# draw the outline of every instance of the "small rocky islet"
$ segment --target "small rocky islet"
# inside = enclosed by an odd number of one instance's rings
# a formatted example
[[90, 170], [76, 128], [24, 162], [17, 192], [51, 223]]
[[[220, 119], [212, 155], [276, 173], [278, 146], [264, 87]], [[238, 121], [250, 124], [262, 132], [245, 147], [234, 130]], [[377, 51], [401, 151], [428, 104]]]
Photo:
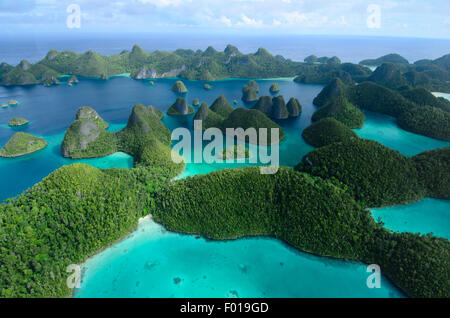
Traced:
[[21, 126], [25, 125], [29, 123], [29, 120], [26, 119], [21, 117], [14, 117], [8, 122], [8, 126], [13, 127]]
[[41, 138], [22, 132], [17, 132], [12, 136], [4, 147], [0, 151], [0, 157], [4, 157], [11, 158], [23, 156], [40, 150], [46, 147], [47, 143], [45, 139]]

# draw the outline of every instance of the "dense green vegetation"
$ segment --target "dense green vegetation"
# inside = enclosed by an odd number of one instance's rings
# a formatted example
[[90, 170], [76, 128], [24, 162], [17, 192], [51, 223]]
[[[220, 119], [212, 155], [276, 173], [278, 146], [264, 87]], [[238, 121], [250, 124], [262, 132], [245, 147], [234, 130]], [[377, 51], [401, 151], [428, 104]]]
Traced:
[[302, 135], [306, 142], [311, 145], [315, 147], [320, 147], [336, 142], [343, 142], [351, 140], [353, 138], [359, 138], [357, 134], [352, 130], [342, 123], [331, 117], [327, 117], [318, 121], [307, 127], [303, 130]]
[[105, 131], [108, 125], [98, 114], [93, 108], [84, 106], [77, 110], [76, 119], [67, 130], [61, 145], [61, 152], [64, 157], [75, 158], [89, 158], [105, 156], [113, 153], [117, 151], [117, 142], [114, 133]]
[[352, 104], [343, 96], [338, 96], [329, 100], [326, 104], [315, 111], [312, 117], [312, 120], [316, 121], [327, 117], [331, 117], [339, 121], [345, 125], [350, 128], [359, 128], [363, 126], [364, 122], [365, 116], [360, 109], [356, 107]]
[[274, 97], [266, 96], [261, 96], [256, 103], [252, 107], [252, 109], [259, 110], [267, 116], [274, 119], [285, 119], [289, 117], [295, 117], [299, 116], [302, 110], [302, 107], [297, 99], [293, 98], [290, 99], [287, 105], [286, 104], [283, 95], [279, 95]]
[[21, 126], [26, 124], [30, 122], [26, 119], [21, 117], [13, 117], [8, 123], [8, 125], [12, 127], [17, 126]]
[[194, 109], [189, 105], [187, 103], [185, 99], [181, 97], [178, 97], [175, 102], [167, 111], [168, 116], [169, 115], [188, 115], [193, 113]]
[[274, 118], [275, 119], [285, 119], [289, 117], [289, 113], [284, 99], [283, 95], [278, 95], [272, 99], [273, 106], [272, 107], [272, 113], [270, 117]]
[[278, 238], [301, 250], [324, 256], [362, 261], [368, 264], [379, 264], [385, 275], [411, 297], [448, 297], [450, 290], [447, 280], [449, 272], [449, 240], [427, 236], [421, 236], [408, 233], [392, 233], [374, 222], [368, 211], [363, 209], [349, 194], [329, 181], [282, 167], [276, 175], [261, 175], [257, 168], [238, 169], [217, 171], [204, 176], [195, 176], [166, 186], [164, 190], [157, 193], [154, 218], [170, 230], [199, 234], [214, 239], [230, 239], [255, 235], [265, 235]]
[[[159, 113], [138, 103], [133, 108], [126, 128], [116, 134], [118, 150], [126, 152], [135, 157], [135, 169], [108, 169], [102, 171], [86, 165], [78, 165], [66, 166], [56, 171], [22, 195], [0, 206], [0, 251], [2, 262], [0, 269], [0, 297], [68, 297], [72, 291], [66, 287], [67, 265], [84, 263], [86, 258], [126, 235], [137, 225], [138, 218], [149, 214], [154, 206], [152, 197], [154, 192], [176, 175], [183, 169], [184, 164], [175, 164], [171, 159], [171, 133], [161, 122]], [[80, 111], [77, 116], [81, 121], [86, 112]]]
[[321, 57], [318, 57], [314, 55], [307, 56], [304, 60], [305, 63], [314, 64], [314, 63], [331, 64], [340, 64], [341, 62], [339, 58], [335, 56], [334, 56], [330, 58], [325, 56]]
[[322, 147], [307, 154], [295, 169], [328, 179], [335, 179], [353, 195], [355, 199], [367, 207], [376, 207], [407, 203], [423, 198], [425, 191], [419, 184], [418, 173], [412, 160], [403, 156], [397, 151], [392, 150], [374, 141], [364, 139], [354, 138], [345, 142], [335, 143]]
[[[147, 214], [151, 205], [142, 183], [137, 174], [123, 169], [115, 169], [102, 171], [87, 165], [78, 164], [60, 168], [30, 190], [9, 203], [0, 205], [0, 252], [2, 260], [0, 270], [0, 297], [68, 297], [71, 293], [66, 284], [66, 280], [69, 274], [65, 271], [69, 264], [81, 264], [88, 257], [123, 237], [136, 227], [138, 218]], [[155, 177], [154, 182], [156, 187], [159, 181]]]
[[[116, 55], [106, 56], [90, 51], [80, 54], [69, 51], [59, 52], [55, 50], [49, 51], [45, 58], [34, 64], [24, 61], [14, 67], [3, 62], [0, 66], [1, 85], [22, 85], [43, 83], [47, 85], [58, 84], [58, 77], [64, 74], [105, 79], [116, 74], [130, 73], [132, 78], [139, 79], [147, 79], [173, 77], [178, 77], [186, 79], [210, 81], [227, 78], [261, 78], [296, 77], [295, 81], [303, 83], [313, 83], [328, 84], [335, 78], [339, 78], [346, 84], [365, 81], [373, 73], [362, 64], [373, 64], [379, 66], [385, 63], [393, 63], [401, 72], [401, 80], [406, 82], [410, 87], [422, 87], [435, 91], [450, 92], [450, 70], [448, 66], [449, 54], [435, 60], [423, 60], [410, 64], [400, 56], [393, 54], [371, 61], [363, 61], [359, 64], [343, 63], [336, 57], [323, 57], [309, 56], [304, 63], [291, 61], [279, 55], [274, 56], [261, 47], [255, 54], [242, 54], [236, 47], [228, 45], [222, 53], [209, 46], [205, 51], [196, 51], [179, 49], [173, 52], [154, 51], [150, 53], [145, 51], [137, 45], [133, 45], [131, 52], [126, 50]], [[205, 89], [210, 89], [209, 84], [205, 84]], [[254, 94], [250, 90], [247, 94]]]
[[431, 93], [427, 90], [423, 88], [416, 88], [400, 92], [402, 96], [420, 106], [426, 106], [426, 105], [435, 107], [440, 108], [445, 111], [450, 112], [450, 101], [442, 97], [436, 97]]
[[379, 66], [383, 64], [383, 63], [404, 64], [409, 64], [408, 60], [398, 54], [388, 54], [383, 56], [376, 59], [366, 59], [359, 62], [359, 64], [363, 65], [372, 66]]
[[313, 103], [315, 105], [320, 107], [325, 105], [327, 103], [333, 98], [340, 96], [345, 96], [346, 94], [346, 85], [338, 78], [334, 78], [328, 85], [324, 87], [318, 95], [314, 98]]
[[406, 110], [413, 108], [415, 104], [404, 98], [397, 92], [375, 83], [369, 82], [363, 82], [358, 85], [350, 87], [347, 91], [347, 94], [349, 101], [359, 108], [366, 109], [371, 111], [378, 112], [392, 116], [397, 117]]
[[416, 166], [419, 176], [419, 181], [427, 191], [427, 196], [446, 199], [450, 199], [450, 147], [443, 148], [424, 152], [413, 157], [412, 159]]
[[295, 82], [304, 83], [308, 83], [329, 84], [333, 79], [337, 78], [346, 84], [350, 84], [354, 82], [359, 82], [365, 80], [372, 72], [366, 67], [359, 65], [348, 63], [339, 64], [333, 63], [328, 64], [302, 64], [299, 71], [297, 72], [297, 76], [294, 80]]
[[398, 89], [409, 86], [406, 79], [398, 68], [392, 63], [384, 63], [377, 68], [367, 80], [368, 80], [392, 89]]
[[223, 94], [216, 99], [210, 107], [210, 111], [211, 110], [224, 118], [228, 117], [233, 111], [234, 109], [229, 103]]
[[186, 93], [188, 91], [187, 89], [182, 81], [176, 81], [172, 88], [173, 91], [179, 93]]
[[380, 67], [375, 71], [372, 79], [368, 79], [393, 89], [401, 89], [420, 87], [433, 91], [450, 92], [450, 69], [448, 66], [449, 54], [435, 60], [423, 60], [417, 61], [413, 64], [409, 64], [407, 60], [397, 54], [390, 54], [374, 60], [365, 60], [360, 62], [360, 64], [378, 66]]
[[[263, 113], [258, 110], [252, 109], [240, 108], [236, 108], [222, 123], [222, 129], [225, 134], [227, 128], [243, 128], [245, 131], [249, 128], [254, 128], [256, 131], [258, 139], [258, 144], [263, 145], [270, 145], [274, 143], [281, 142], [285, 138], [285, 134], [283, 129], [277, 124], [270, 119]], [[267, 128], [267, 140], [260, 135], [260, 128]], [[275, 140], [272, 136], [272, 128], [278, 129], [278, 140]]]
[[279, 87], [278, 83], [273, 83], [270, 88], [271, 89], [269, 89], [272, 94], [278, 93], [280, 91], [280, 87]]
[[12, 136], [6, 144], [0, 151], [0, 157], [16, 157], [25, 155], [31, 153], [35, 152], [44, 148], [47, 146], [47, 142], [42, 138], [36, 137], [32, 135], [22, 132], [17, 132]]
[[203, 102], [197, 111], [193, 119], [194, 121], [197, 120], [202, 120], [202, 129], [205, 130], [209, 128], [220, 128], [224, 119], [223, 117], [219, 115], [208, 107], [208, 105], [204, 102]]
[[258, 100], [258, 86], [256, 82], [252, 80], [250, 81], [243, 87], [242, 92], [243, 94], [242, 99], [243, 101], [249, 103]]
[[293, 97], [291, 97], [286, 106], [290, 117], [299, 117], [302, 111], [302, 106], [299, 101], [299, 100]]
[[1, 85], [15, 85], [36, 84], [41, 82], [44, 74], [47, 78], [52, 76], [56, 77], [65, 74], [88, 77], [107, 78], [116, 74], [131, 73], [132, 78], [141, 79], [147, 79], [178, 76], [184, 79], [202, 80], [209, 81], [227, 78], [262, 78], [291, 77], [296, 75], [302, 63], [292, 61], [279, 56], [273, 56], [266, 50], [261, 48], [255, 54], [243, 54], [236, 48], [230, 45], [221, 53], [210, 47], [204, 51], [184, 50], [180, 49], [173, 52], [155, 51], [151, 53], [146, 52], [136, 44], [131, 51], [124, 51], [117, 55], [106, 56], [90, 51], [80, 54], [70, 51], [60, 51], [53, 50], [49, 51], [44, 59], [33, 65], [27, 62], [22, 63], [15, 67], [4, 63], [0, 66]]
[[450, 141], [450, 113], [438, 108], [429, 106], [424, 106], [420, 107], [414, 107], [403, 112], [397, 119], [398, 125], [402, 128], [409, 131], [438, 139]]
[[[450, 113], [441, 109], [448, 103], [439, 100], [432, 103], [438, 107], [426, 106], [414, 103], [412, 99], [421, 102], [421, 98], [413, 97], [405, 98], [398, 92], [377, 84], [370, 82], [364, 82], [357, 85], [346, 88], [346, 96], [351, 103], [360, 108], [382, 113], [396, 117], [398, 125], [403, 129], [434, 138], [445, 140], [450, 140], [450, 128], [449, 119]], [[408, 96], [408, 90], [404, 92]]]

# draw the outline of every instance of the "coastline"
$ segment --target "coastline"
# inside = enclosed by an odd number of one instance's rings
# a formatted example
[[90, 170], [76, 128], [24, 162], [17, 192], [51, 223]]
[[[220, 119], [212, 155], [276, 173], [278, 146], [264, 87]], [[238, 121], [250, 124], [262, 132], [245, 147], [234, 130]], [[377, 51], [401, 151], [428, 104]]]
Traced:
[[[341, 258], [329, 255], [322, 255], [306, 250], [301, 249], [280, 238], [278, 238], [268, 234], [263, 234], [241, 235], [228, 238], [213, 238], [195, 233], [181, 231], [169, 229], [163, 224], [154, 219], [153, 214], [148, 215], [138, 219], [138, 226], [128, 234], [112, 243], [89, 257], [80, 265], [81, 269], [81, 283], [83, 282], [83, 278], [88, 265], [87, 263], [107, 249], [127, 239], [141, 226], [148, 222], [153, 222], [162, 227], [165, 231], [183, 235], [199, 237], [212, 242], [229, 242], [248, 239], [259, 239], [257, 238], [275, 240], [280, 242], [287, 248], [294, 253], [302, 254], [302, 253], [316, 257], [360, 265], [367, 265], [369, 264], [358, 260]], [[390, 278], [385, 275], [383, 277], [386, 279], [407, 298], [412, 298], [408, 293], [402, 289]], [[70, 297], [75, 298], [75, 289], [73, 289]]]
[[[97, 251], [90, 256], [85, 259], [81, 264], [77, 264], [81, 267], [81, 272], [80, 283], [82, 283], [84, 274], [88, 266], [87, 263], [94, 258], [106, 250], [123, 241], [130, 237], [133, 233], [137, 231], [140, 225], [153, 219], [152, 213], [148, 215], [143, 217], [142, 217], [137, 220], [137, 223], [135, 227], [122, 237], [112, 242], [106, 246]], [[71, 290], [71, 292], [69, 298], [75, 298], [76, 288], [75, 288]]]

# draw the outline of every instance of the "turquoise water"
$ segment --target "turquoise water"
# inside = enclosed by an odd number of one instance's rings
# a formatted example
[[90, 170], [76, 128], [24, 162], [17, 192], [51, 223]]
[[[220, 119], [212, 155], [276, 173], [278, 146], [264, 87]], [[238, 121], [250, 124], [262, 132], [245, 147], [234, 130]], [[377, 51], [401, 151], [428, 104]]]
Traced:
[[433, 233], [434, 235], [450, 239], [450, 205], [448, 200], [443, 200], [428, 198], [426, 198], [418, 202], [410, 204], [376, 209], [370, 209], [375, 220], [381, 219], [384, 223], [386, 227], [392, 230], [402, 232], [408, 232], [424, 234]]
[[365, 111], [366, 119], [362, 128], [354, 130], [362, 138], [375, 140], [392, 149], [397, 150], [404, 155], [409, 156], [413, 156], [424, 151], [434, 149], [450, 146], [450, 142], [439, 140], [416, 134], [406, 131], [398, 127], [396, 123], [396, 119], [393, 117], [377, 113]]
[[[0, 198], [6, 199], [15, 196], [25, 189], [41, 181], [41, 179], [63, 165], [68, 165], [76, 163], [83, 163], [91, 165], [97, 168], [133, 168], [133, 157], [127, 154], [121, 152], [115, 153], [105, 157], [88, 159], [75, 160], [62, 157], [60, 153], [60, 149], [65, 133], [63, 132], [55, 135], [42, 136], [48, 143], [47, 147], [37, 152], [22, 157], [14, 158], [0, 158], [0, 170], [5, 178], [6, 182], [2, 182], [1, 193]], [[109, 129], [110, 131], [119, 130], [125, 125], [121, 124], [112, 124]], [[16, 131], [22, 130], [26, 127], [10, 128], [1, 124], [0, 129], [10, 129]], [[19, 176], [12, 179], [8, 179], [9, 174]]]
[[[199, 238], [162, 231], [160, 227], [151, 222], [145, 222], [128, 238], [89, 260], [81, 289], [76, 295], [81, 297], [96, 296], [151, 297], [212, 296], [269, 297], [352, 297], [393, 297], [402, 295], [383, 278], [381, 290], [369, 290], [365, 284], [367, 276], [364, 265], [321, 258], [292, 250], [279, 241], [266, 238], [256, 238], [222, 242], [212, 242]], [[0, 182], [0, 200], [17, 195], [63, 165], [79, 162], [87, 163], [100, 168], [117, 167], [132, 168], [132, 158], [120, 152], [104, 158], [81, 160], [63, 159], [60, 154], [60, 146], [66, 129], [74, 119], [75, 113], [80, 106], [87, 105], [94, 107], [105, 120], [112, 124], [110, 130], [115, 131], [124, 127], [133, 105], [139, 102], [166, 111], [178, 96], [170, 90], [176, 79], [158, 79], [153, 87], [145, 81], [131, 80], [125, 77], [116, 77], [107, 81], [83, 79], [76, 85], [70, 87], [63, 85], [46, 88], [41, 86], [0, 88], [0, 100], [18, 99], [20, 106], [0, 109], [0, 145], [4, 144], [18, 130], [44, 137], [49, 143], [48, 147], [40, 151], [23, 157], [11, 159], [0, 158], [0, 176], [5, 180], [14, 182]], [[286, 139], [280, 143], [280, 165], [295, 166], [303, 156], [314, 148], [306, 144], [301, 136], [302, 130], [311, 123], [311, 117], [316, 108], [311, 102], [324, 86], [318, 85], [303, 85], [284, 79], [259, 81], [261, 95], [268, 94], [271, 83], [277, 81], [286, 100], [292, 97], [298, 98], [303, 106], [303, 114], [298, 118], [277, 121], [286, 132]], [[367, 112], [366, 125], [356, 132], [362, 137], [374, 139], [407, 155], [413, 155], [424, 150], [442, 147], [448, 143], [406, 132], [397, 127], [393, 118]], [[240, 100], [242, 87], [248, 80], [214, 81], [212, 91], [203, 90], [203, 81], [184, 81], [189, 91], [185, 96], [190, 103], [195, 97], [210, 104], [223, 93], [229, 101], [238, 100], [238, 106], [249, 107]], [[252, 165], [248, 163], [231, 164], [219, 163], [209, 165], [189, 163], [179, 178], [206, 173], [220, 169]], [[192, 128], [192, 115], [183, 117], [164, 116], [163, 122], [172, 130], [178, 127]], [[17, 116], [24, 117], [30, 120], [30, 124], [13, 130], [6, 125], [10, 118]], [[429, 211], [436, 207], [426, 202], [422, 207], [421, 221], [429, 217]], [[442, 201], [443, 206], [450, 210], [449, 201]], [[176, 277], [181, 279], [181, 284], [173, 284]], [[448, 219], [448, 215], [442, 215], [443, 223]], [[250, 147], [253, 156], [257, 149]]]
[[136, 231], [126, 239], [87, 261], [83, 269], [84, 273], [81, 288], [75, 292], [75, 297], [402, 297], [402, 295], [386, 278], [381, 277], [381, 289], [369, 289], [366, 285], [366, 278], [371, 274], [366, 272], [366, 266], [358, 263], [338, 261], [314, 256], [296, 251], [277, 240], [266, 238], [251, 238], [232, 241], [208, 241], [199, 237], [168, 232], [150, 219], [141, 223]]

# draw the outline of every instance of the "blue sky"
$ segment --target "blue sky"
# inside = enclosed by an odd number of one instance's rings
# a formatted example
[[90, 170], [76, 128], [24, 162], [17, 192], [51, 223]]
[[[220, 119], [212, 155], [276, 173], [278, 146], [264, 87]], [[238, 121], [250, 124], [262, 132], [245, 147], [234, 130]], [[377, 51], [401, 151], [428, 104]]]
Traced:
[[[18, 33], [36, 33], [53, 31], [74, 33], [87, 32], [181, 32], [240, 34], [248, 33], [253, 34], [327, 34], [426, 37], [450, 39], [450, 1], [444, 0], [296, 0], [110, 0], [0, 0], [0, 27], [5, 35], [14, 35]], [[68, 16], [67, 9], [70, 4], [77, 4], [81, 10], [81, 27], [69, 29], [66, 22]], [[379, 20], [373, 20], [373, 13], [379, 12]]]

